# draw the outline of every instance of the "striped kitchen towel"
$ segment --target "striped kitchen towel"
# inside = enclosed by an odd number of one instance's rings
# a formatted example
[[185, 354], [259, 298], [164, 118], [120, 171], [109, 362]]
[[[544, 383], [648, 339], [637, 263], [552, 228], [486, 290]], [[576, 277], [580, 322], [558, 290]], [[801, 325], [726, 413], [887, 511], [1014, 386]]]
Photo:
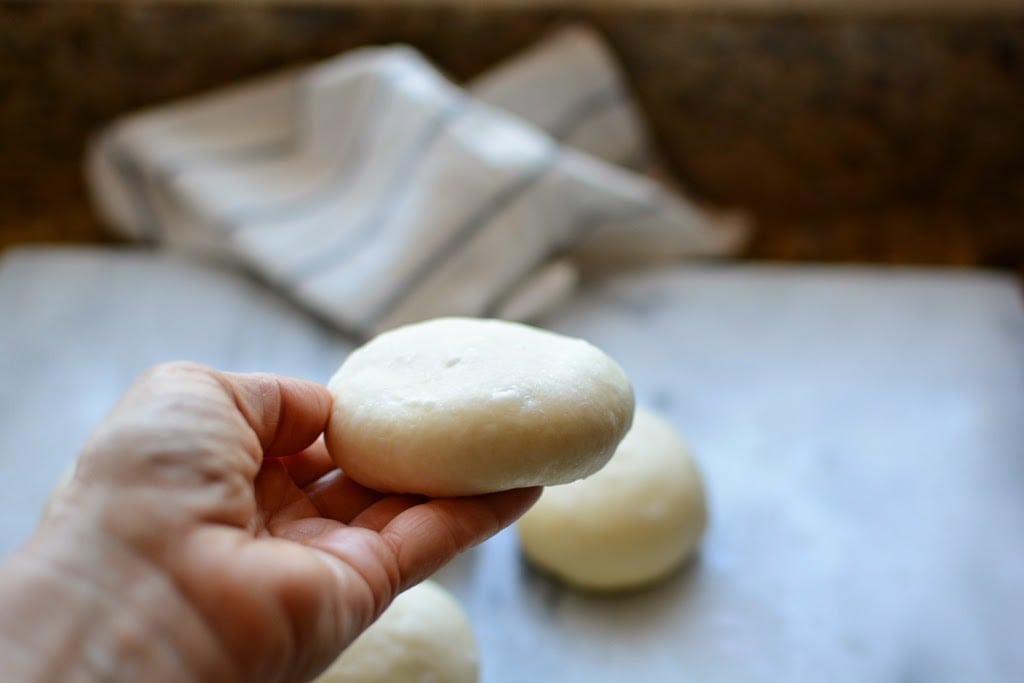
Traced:
[[620, 74], [600, 40], [587, 29], [566, 30], [460, 89], [406, 46], [359, 49], [327, 61], [128, 116], [100, 132], [90, 150], [86, 167], [94, 202], [106, 222], [127, 237], [242, 266], [344, 330], [364, 337], [403, 323], [444, 315], [489, 316], [530, 320], [550, 310], [573, 290], [579, 263], [645, 262], [687, 256], [728, 254], [739, 246], [745, 231], [741, 221], [709, 213], [639, 172], [651, 164], [644, 126]]

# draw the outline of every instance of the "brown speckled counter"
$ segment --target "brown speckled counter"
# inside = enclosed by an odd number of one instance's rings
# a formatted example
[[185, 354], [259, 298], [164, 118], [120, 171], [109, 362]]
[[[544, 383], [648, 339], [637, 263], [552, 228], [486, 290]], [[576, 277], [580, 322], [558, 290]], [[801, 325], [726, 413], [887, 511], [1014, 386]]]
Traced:
[[618, 54], [650, 120], [668, 164], [698, 199], [751, 209], [762, 225], [749, 255], [755, 258], [854, 260], [981, 264], [1021, 268], [1024, 254], [1024, 13], [943, 16], [744, 13], [738, 14], [659, 9], [426, 8], [130, 2], [76, 3], [45, 1], [0, 4], [0, 120], [3, 158], [0, 168], [0, 245], [36, 240], [96, 241], [103, 233], [87, 206], [78, 168], [87, 134], [121, 113], [296, 62], [322, 58], [362, 44], [400, 42], [413, 44], [457, 79], [468, 78], [523, 47], [560, 22], [582, 20], [597, 26]]

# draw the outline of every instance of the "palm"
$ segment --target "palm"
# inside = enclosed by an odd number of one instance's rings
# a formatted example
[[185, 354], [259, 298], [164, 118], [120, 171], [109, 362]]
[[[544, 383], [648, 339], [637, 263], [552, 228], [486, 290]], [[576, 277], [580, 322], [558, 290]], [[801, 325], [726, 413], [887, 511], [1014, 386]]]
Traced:
[[[313, 442], [325, 426], [331, 401], [320, 386], [288, 380], [221, 375], [214, 382], [206, 369], [176, 368], [153, 389], [152, 380], [130, 395], [108, 422], [114, 427], [92, 450], [125, 450], [122, 425], [140, 422], [139, 414], [172, 413], [158, 440], [150, 433], [145, 440], [164, 447], [152, 453], [168, 461], [167, 442], [175, 444], [171, 458], [175, 467], [193, 470], [191, 484], [166, 489], [160, 507], [178, 505], [184, 514], [166, 530], [180, 539], [169, 553], [159, 553], [164, 568], [220, 645], [225, 669], [241, 681], [293, 683], [310, 679], [377, 617], [399, 592], [434, 572], [459, 552], [487, 538], [521, 514], [539, 494], [539, 490], [525, 490], [456, 499], [432, 499], [408, 495], [386, 495], [360, 486], [334, 467], [320, 439]], [[124, 537], [144, 540], [137, 526], [119, 515], [116, 525]], [[136, 446], [131, 455], [151, 463], [158, 462]], [[183, 394], [189, 396], [187, 415], [178, 415]], [[161, 531], [146, 523], [148, 538]], [[163, 515], [154, 514], [150, 522], [158, 524]]]

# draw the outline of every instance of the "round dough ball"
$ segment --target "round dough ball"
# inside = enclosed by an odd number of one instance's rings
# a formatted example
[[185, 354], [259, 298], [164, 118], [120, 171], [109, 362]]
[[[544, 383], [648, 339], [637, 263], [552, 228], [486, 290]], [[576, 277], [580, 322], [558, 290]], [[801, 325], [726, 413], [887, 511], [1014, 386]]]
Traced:
[[427, 580], [401, 594], [373, 625], [351, 644], [314, 683], [393, 683], [397, 682], [448, 683], [477, 683], [479, 674], [479, 656], [468, 617], [454, 597], [438, 584]]
[[517, 527], [524, 552], [535, 564], [574, 585], [591, 590], [621, 590], [639, 587], [667, 576], [695, 551], [707, 523], [706, 501], [700, 473], [682, 437], [669, 422], [649, 412], [638, 409], [631, 429], [608, 464], [598, 473], [582, 481], [546, 489], [538, 502], [519, 520]]
[[478, 494], [528, 486], [566, 483], [587, 476], [605, 464], [630, 425], [634, 407], [633, 390], [624, 371], [607, 355], [585, 341], [507, 321], [458, 318], [443, 318], [401, 327], [380, 335], [352, 353], [328, 384], [335, 401], [326, 433], [326, 446], [337, 465], [357, 482], [380, 491], [447, 497]]

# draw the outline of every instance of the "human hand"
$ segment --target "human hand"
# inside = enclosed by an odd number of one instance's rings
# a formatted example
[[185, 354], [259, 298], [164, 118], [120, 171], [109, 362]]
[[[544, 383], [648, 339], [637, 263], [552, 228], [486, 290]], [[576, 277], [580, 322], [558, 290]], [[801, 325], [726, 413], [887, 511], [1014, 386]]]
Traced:
[[538, 488], [456, 499], [381, 494], [359, 486], [334, 467], [320, 439], [332, 404], [327, 390], [315, 383], [266, 375], [231, 375], [188, 363], [159, 366], [138, 380], [86, 444], [70, 484], [59, 496], [34, 538], [0, 569], [0, 661], [12, 662], [15, 674], [5, 680], [281, 682], [310, 680], [365, 629], [399, 592], [431, 574], [459, 552], [486, 539], [521, 515], [539, 496]]

